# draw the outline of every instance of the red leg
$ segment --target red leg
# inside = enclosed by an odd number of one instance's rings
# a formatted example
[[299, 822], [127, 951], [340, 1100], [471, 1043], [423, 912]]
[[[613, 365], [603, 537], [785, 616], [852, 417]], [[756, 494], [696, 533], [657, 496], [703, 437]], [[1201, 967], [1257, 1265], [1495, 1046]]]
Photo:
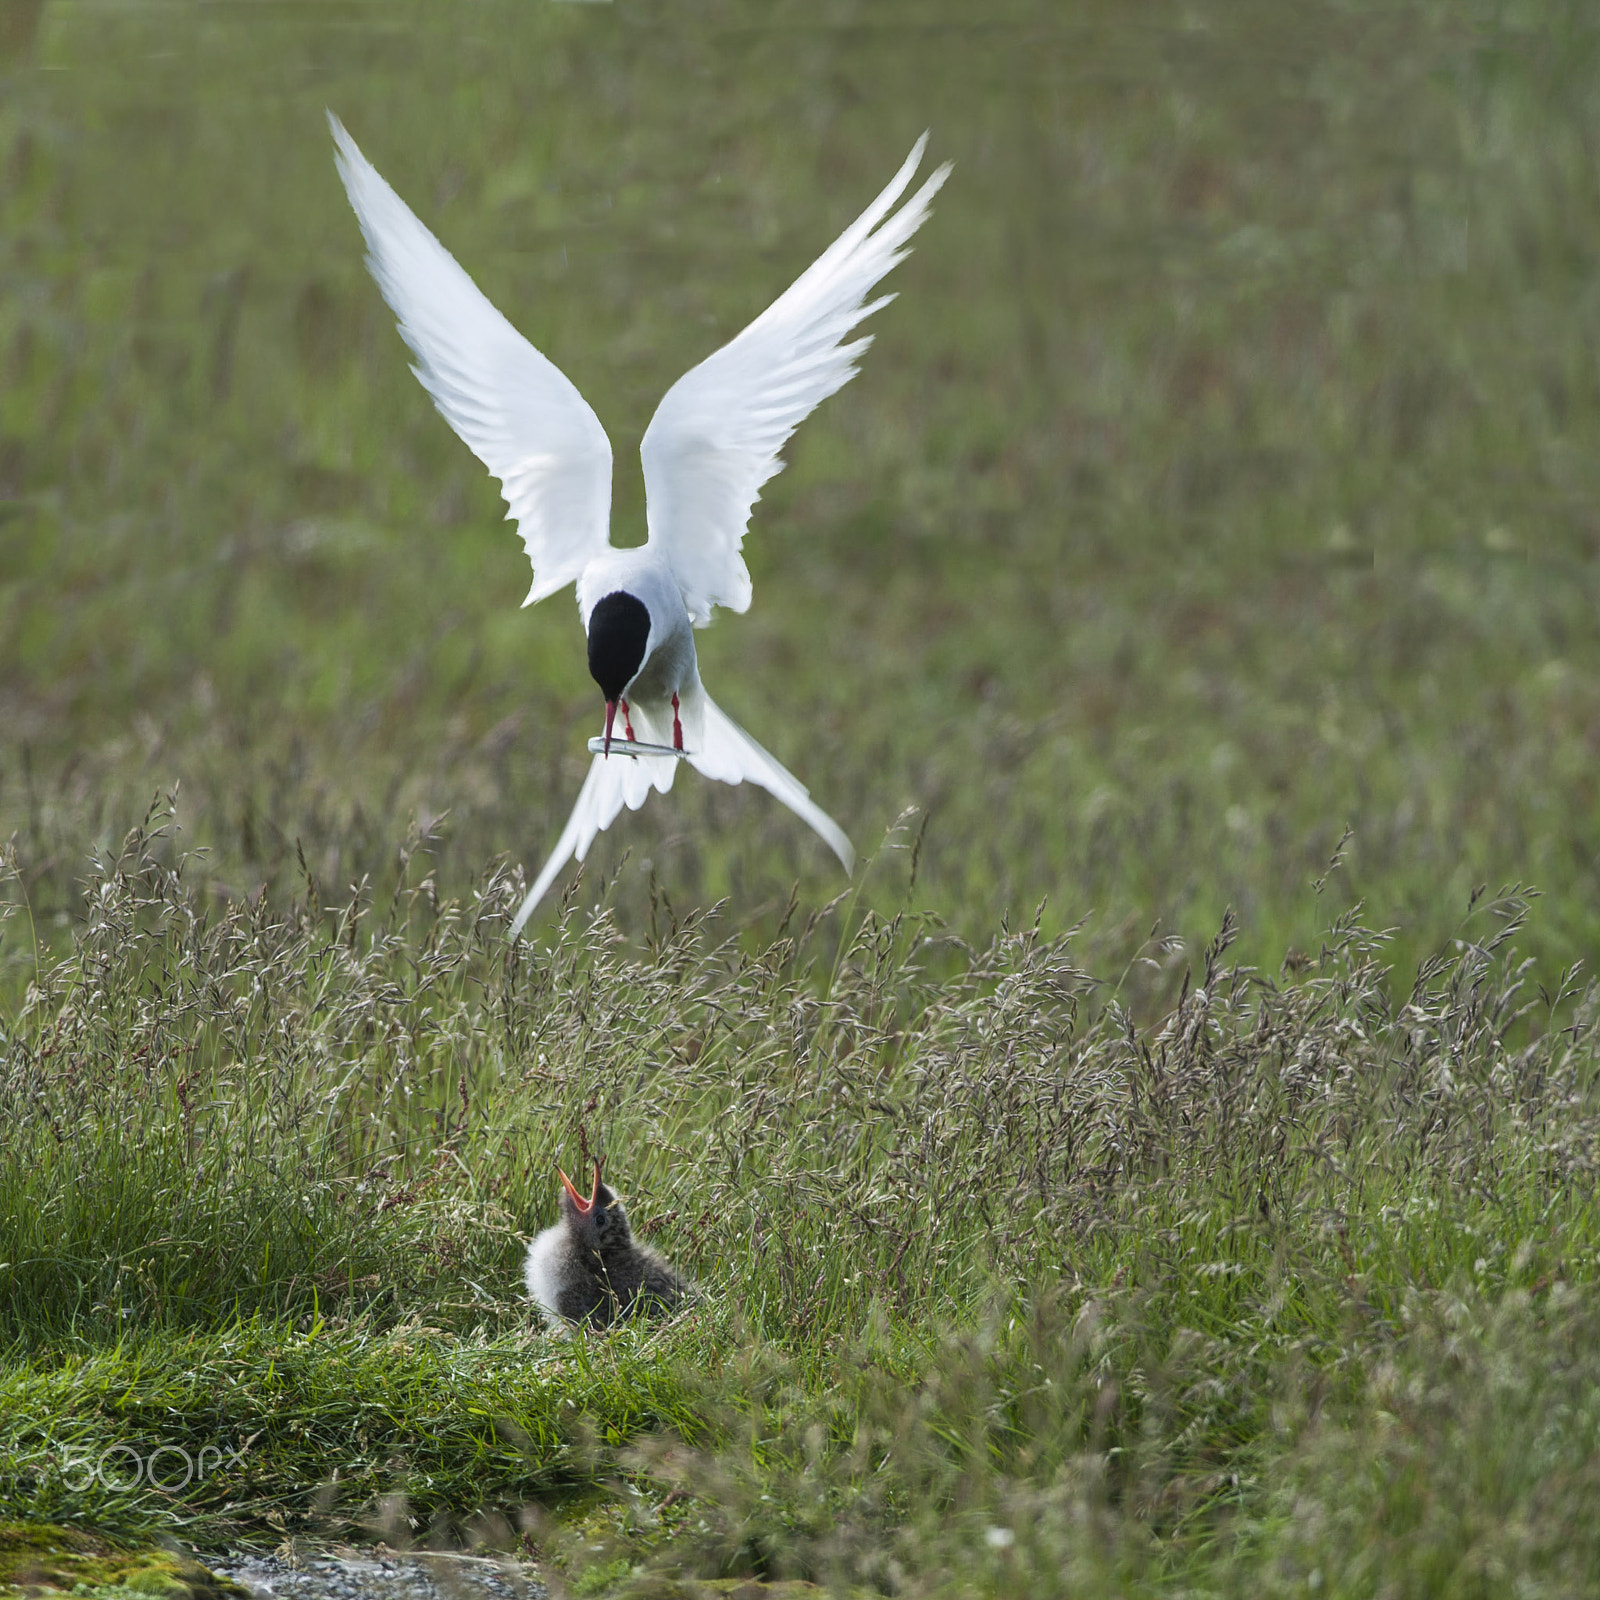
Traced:
[[678, 695], [674, 693], [671, 701], [674, 713], [673, 732], [674, 748], [680, 751], [684, 749], [682, 730], [679, 718], [679, 700]]
[[625, 738], [630, 742], [635, 742], [635, 736], [631, 726], [628, 703], [624, 700], [619, 703], [623, 714]]

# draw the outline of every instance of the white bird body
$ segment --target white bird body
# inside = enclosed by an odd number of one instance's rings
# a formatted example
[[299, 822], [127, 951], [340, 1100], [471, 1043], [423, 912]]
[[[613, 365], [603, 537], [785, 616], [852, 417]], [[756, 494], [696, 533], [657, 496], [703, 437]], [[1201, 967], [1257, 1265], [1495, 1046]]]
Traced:
[[647, 545], [633, 548], [610, 548], [587, 564], [577, 580], [576, 593], [579, 611], [586, 632], [596, 603], [607, 594], [618, 591], [633, 593], [652, 611], [652, 622], [675, 633], [681, 628], [692, 635], [692, 622], [684, 603], [682, 592], [661, 552]]
[[901, 258], [950, 168], [938, 168], [898, 211], [894, 209], [922, 158], [925, 134], [888, 187], [809, 269], [742, 333], [678, 380], [663, 399], [640, 444], [647, 495], [647, 544], [620, 550], [609, 543], [611, 450], [599, 421], [567, 377], [518, 334], [370, 164], [330, 112], [341, 176], [369, 247], [368, 264], [417, 359], [413, 370], [458, 435], [499, 480], [535, 572], [525, 606], [575, 581], [592, 673], [606, 697], [606, 749], [595, 757], [566, 826], [511, 925], [515, 938], [559, 872], [627, 807], [638, 810], [651, 790], [670, 789], [680, 757], [610, 754], [613, 715], [620, 709], [627, 740], [673, 748], [709, 779], [763, 786], [818, 832], [850, 872], [855, 854], [846, 835], [787, 771], [713, 703], [700, 682], [693, 637], [718, 605], [747, 610], [752, 588], [741, 550], [746, 524], [762, 484], [782, 467], [779, 452], [801, 419], [851, 378], [870, 337], [844, 342], [854, 326], [894, 297], [867, 300], [875, 285]]

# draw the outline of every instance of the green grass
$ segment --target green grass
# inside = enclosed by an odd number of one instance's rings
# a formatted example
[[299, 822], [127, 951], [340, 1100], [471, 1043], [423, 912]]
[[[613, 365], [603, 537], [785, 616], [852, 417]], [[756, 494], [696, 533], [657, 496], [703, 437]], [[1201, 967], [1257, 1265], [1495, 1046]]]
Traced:
[[[1592, 1573], [1593, 1291], [1600, 1274], [1595, 992], [1540, 992], [1518, 950], [1526, 903], [1481, 902], [1395, 1001], [1386, 939], [1348, 912], [1276, 976], [1233, 963], [1226, 924], [1168, 1012], [1141, 1023], [1124, 1005], [1138, 969], [1100, 981], [1076, 965], [1072, 938], [1027, 927], [970, 948], [925, 914], [811, 918], [762, 948], [718, 916], [663, 923], [642, 952], [617, 937], [609, 913], [569, 909], [546, 950], [505, 943], [519, 882], [496, 870], [463, 902], [433, 899], [419, 850], [391, 900], [327, 913], [266, 898], [209, 913], [161, 813], [90, 884], [91, 919], [69, 958], [44, 968], [5, 1033], [0, 1329], [0, 1492], [19, 1515], [130, 1532], [168, 1526], [202, 1544], [253, 1536], [514, 1540], [522, 1532], [566, 1566], [797, 1575], [914, 1593], [1049, 1593], [1177, 1578], [1241, 1594], [1341, 1571], [1332, 1593], [1380, 1593], [1395, 1562], [1417, 1576], [1408, 1593], [1494, 1592], [1494, 1573]], [[694, 1304], [670, 1325], [560, 1341], [534, 1332], [519, 1290], [521, 1239], [553, 1214], [551, 1167], [588, 1143], [603, 1152], [643, 1231], [699, 1281]], [[118, 1450], [199, 1452], [210, 1444], [222, 1464], [178, 1493], [124, 1481]], [[82, 1481], [107, 1449], [111, 1480]]]
[[[1595, 1593], [1596, 1000], [1600, 489], [1600, 22], [1560, 0], [1513, 3], [700, 6], [17, 4], [0, 14], [0, 1514], [191, 1538], [528, 1539], [593, 1588], [632, 1572], [796, 1574], [899, 1594], [1576, 1594]], [[769, 302], [881, 185], [921, 129], [955, 166], [856, 381], [803, 426], [749, 533], [755, 606], [700, 636], [712, 692], [799, 774], [872, 859], [848, 885], [805, 828], [762, 795], [685, 780], [612, 829], [514, 949], [504, 925], [575, 796], [597, 707], [568, 600], [520, 613], [527, 567], [490, 484], [413, 383], [333, 172], [326, 105], [510, 316], [579, 384], [614, 437], [618, 534], [642, 529], [636, 442], [666, 385]], [[601, 1147], [641, 1229], [702, 1285], [680, 1321], [588, 1342], [538, 1335], [519, 1296], [520, 1240], [554, 1214], [553, 1165]], [[83, 1451], [214, 1444], [244, 1455], [182, 1493], [72, 1485]]]
[[[805, 425], [748, 538], [757, 604], [701, 636], [707, 682], [869, 847], [908, 803], [928, 810], [922, 900], [972, 937], [1048, 897], [1047, 919], [1125, 960], [1153, 922], [1200, 943], [1231, 903], [1258, 959], [1314, 936], [1303, 891], [1350, 824], [1352, 886], [1399, 924], [1408, 959], [1436, 945], [1477, 883], [1538, 882], [1549, 896], [1532, 938], [1552, 972], [1597, 936], [1592, 743], [1600, 705], [1595, 629], [1600, 209], [1589, 180], [1598, 40], [1586, 10], [1568, 6], [1038, 6], [765, 7], [760, 21], [635, 4], [214, 8], [181, 25], [165, 6], [47, 6], [0, 108], [0, 487], [8, 499], [0, 571], [0, 800], [45, 922], [75, 915], [85, 846], [109, 847], [176, 780], [219, 894], [294, 884], [296, 840], [331, 896], [364, 874], [385, 882], [408, 817], [449, 815], [440, 868], [458, 889], [501, 851], [533, 868], [565, 819], [597, 710], [568, 600], [519, 613], [527, 566], [491, 484], [414, 384], [331, 167], [324, 104], [593, 404], [615, 437], [618, 536], [642, 530], [636, 441], [665, 386], [768, 302], [878, 187], [923, 126], [956, 166], [857, 381]], [[797, 875], [810, 903], [838, 883], [824, 850], [766, 799], [689, 779], [598, 844], [586, 895], [619, 872], [618, 921], [635, 938], [647, 913], [648, 862], [680, 908], [731, 895], [771, 933]]]

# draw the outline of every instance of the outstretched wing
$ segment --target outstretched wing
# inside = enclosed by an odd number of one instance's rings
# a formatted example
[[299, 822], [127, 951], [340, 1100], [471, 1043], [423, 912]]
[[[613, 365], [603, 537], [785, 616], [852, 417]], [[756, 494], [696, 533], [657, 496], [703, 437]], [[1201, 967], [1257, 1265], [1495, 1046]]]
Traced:
[[418, 362], [412, 369], [452, 428], [499, 481], [533, 567], [534, 579], [525, 606], [559, 590], [608, 544], [612, 455], [603, 427], [573, 384], [511, 326], [371, 165], [330, 110], [328, 119], [338, 148], [337, 167], [369, 248], [367, 263]]
[[648, 500], [649, 543], [663, 551], [679, 583], [691, 619], [703, 627], [717, 603], [742, 612], [749, 606], [752, 583], [740, 550], [749, 515], [762, 485], [782, 468], [778, 453], [801, 421], [824, 399], [848, 382], [871, 338], [842, 342], [855, 326], [894, 297], [867, 298], [879, 280], [906, 255], [908, 240], [926, 218], [930, 201], [949, 175], [948, 164], [937, 169], [902, 209], [889, 216], [919, 165], [928, 136], [923, 135], [892, 182], [851, 226], [787, 291], [737, 337], [681, 378], [665, 395], [644, 436], [641, 449]]

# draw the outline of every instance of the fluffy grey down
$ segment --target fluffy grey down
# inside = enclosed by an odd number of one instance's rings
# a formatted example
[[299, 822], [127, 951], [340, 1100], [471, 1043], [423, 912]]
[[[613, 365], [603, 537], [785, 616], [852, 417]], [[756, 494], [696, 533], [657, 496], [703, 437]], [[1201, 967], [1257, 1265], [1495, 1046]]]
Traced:
[[634, 1240], [621, 1199], [599, 1179], [597, 1170], [588, 1209], [563, 1177], [559, 1220], [531, 1242], [526, 1259], [525, 1278], [530, 1297], [551, 1317], [602, 1329], [632, 1314], [660, 1314], [675, 1307], [689, 1287], [685, 1279], [658, 1253]]

